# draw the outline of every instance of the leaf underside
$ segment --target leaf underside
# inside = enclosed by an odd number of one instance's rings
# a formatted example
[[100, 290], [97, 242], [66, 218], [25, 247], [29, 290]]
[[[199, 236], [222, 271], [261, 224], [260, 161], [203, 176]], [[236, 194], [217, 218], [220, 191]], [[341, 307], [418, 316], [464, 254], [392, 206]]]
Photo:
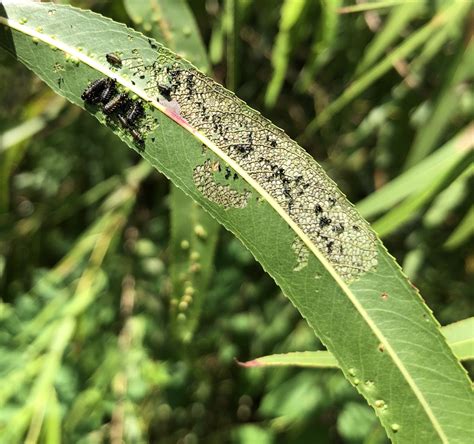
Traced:
[[[155, 41], [99, 15], [66, 6], [17, 2], [0, 5], [0, 44], [37, 74], [56, 92], [91, 113], [195, 200], [244, 243], [278, 284], [334, 356], [348, 379], [374, 408], [393, 442], [440, 442], [467, 443], [471, 437], [473, 402], [468, 378], [446, 343], [431, 313], [394, 261], [367, 225], [324, 172], [308, 154], [280, 130], [229, 92]], [[128, 129], [122, 127], [116, 116], [106, 117], [101, 106], [84, 104], [81, 95], [90, 82], [103, 77], [114, 78], [123, 94], [144, 104], [145, 114], [137, 129], [145, 144], [139, 144]], [[122, 67], [112, 66], [104, 57], [112, 51], [122, 59]]]

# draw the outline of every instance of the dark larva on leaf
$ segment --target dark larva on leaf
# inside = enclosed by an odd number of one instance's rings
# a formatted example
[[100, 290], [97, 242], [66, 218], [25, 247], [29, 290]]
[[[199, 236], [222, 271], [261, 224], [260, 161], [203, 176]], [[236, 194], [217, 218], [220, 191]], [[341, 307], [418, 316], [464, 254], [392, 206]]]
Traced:
[[130, 122], [128, 120], [124, 115], [119, 113], [118, 115], [117, 113], [117, 118], [122, 126], [123, 127], [129, 130], [130, 135], [132, 136], [134, 140], [140, 147], [144, 145], [144, 140], [142, 135], [137, 129], [130, 126]]
[[119, 121], [124, 128], [129, 128], [129, 124], [127, 120], [122, 114], [118, 114], [117, 117]]
[[143, 137], [139, 131], [134, 128], [130, 128], [130, 133], [137, 144], [141, 146], [144, 144], [144, 140]]
[[107, 84], [102, 92], [100, 96], [100, 101], [103, 103], [107, 103], [117, 91], [116, 90], [116, 84], [115, 80], [111, 79], [108, 79]]
[[117, 54], [113, 53], [109, 53], [107, 54], [106, 55], [106, 59], [110, 64], [114, 66], [121, 67], [122, 65], [122, 61], [120, 57]]
[[143, 116], [144, 112], [143, 105], [139, 102], [134, 102], [131, 106], [129, 110], [127, 112], [125, 117], [129, 124], [132, 125], [139, 119]]
[[128, 95], [125, 93], [121, 93], [112, 98], [111, 100], [104, 105], [103, 110], [105, 114], [111, 114], [122, 107], [126, 103], [128, 99]]
[[108, 78], [101, 78], [92, 82], [84, 91], [80, 97], [87, 103], [92, 104], [99, 103], [101, 94], [105, 87], [107, 86]]

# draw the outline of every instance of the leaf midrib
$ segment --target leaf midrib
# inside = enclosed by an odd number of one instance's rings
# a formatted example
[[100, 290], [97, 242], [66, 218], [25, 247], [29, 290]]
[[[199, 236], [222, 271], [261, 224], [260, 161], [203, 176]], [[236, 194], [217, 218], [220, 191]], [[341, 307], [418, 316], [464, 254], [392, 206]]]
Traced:
[[[222, 151], [211, 141], [207, 137], [196, 130], [183, 118], [148, 96], [145, 91], [82, 52], [67, 44], [9, 18], [0, 17], [0, 23], [47, 44], [59, 49], [108, 77], [114, 78], [122, 85], [153, 106], [176, 123], [185, 129], [204, 144], [220, 158], [233, 168], [256, 192], [262, 196], [293, 230], [329, 272], [335, 282], [347, 296], [351, 302], [390, 356], [417, 398], [442, 441], [448, 443], [446, 436], [429, 404], [395, 351], [364, 308], [353, 293], [327, 260], [279, 204], [235, 161]], [[71, 6], [71, 10], [78, 9]]]

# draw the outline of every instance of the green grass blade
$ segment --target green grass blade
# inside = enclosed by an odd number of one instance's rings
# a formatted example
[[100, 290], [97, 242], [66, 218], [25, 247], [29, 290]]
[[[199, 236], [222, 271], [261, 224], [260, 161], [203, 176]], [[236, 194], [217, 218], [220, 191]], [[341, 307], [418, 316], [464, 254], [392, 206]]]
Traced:
[[176, 48], [176, 52], [183, 57], [192, 60], [199, 69], [206, 71], [209, 69], [205, 48], [194, 17], [186, 1], [187, 0], [124, 0], [124, 6], [130, 17], [136, 26], [145, 33], [152, 36], [162, 43], [172, 48]]
[[471, 317], [448, 325], [442, 328], [442, 331], [453, 350], [460, 360], [474, 360], [474, 317]]
[[468, 86], [461, 84], [473, 79], [474, 73], [472, 62], [474, 59], [474, 41], [471, 40], [464, 51], [458, 51], [447, 74], [444, 84], [441, 88], [428, 121], [420, 128], [416, 135], [413, 145], [409, 151], [405, 166], [407, 168], [411, 167], [423, 159], [433, 150], [449, 124], [457, 115], [456, 111], [459, 107], [459, 103]]
[[273, 74], [265, 94], [265, 105], [268, 107], [273, 107], [277, 100], [283, 84], [287, 69], [292, 48], [291, 31], [301, 17], [306, 5], [306, 0], [292, 1], [294, 0], [285, 0], [281, 7], [281, 13], [279, 30], [272, 53], [272, 58]]
[[45, 414], [44, 439], [48, 444], [61, 444], [61, 422], [62, 416], [61, 407], [59, 401], [58, 401], [56, 392], [53, 389], [50, 395], [48, 408]]
[[238, 21], [238, 2], [235, 0], [225, 0], [223, 21], [224, 19], [224, 27], [226, 34], [226, 60], [227, 64], [226, 81], [226, 86], [231, 90], [235, 90], [237, 83], [238, 70], [237, 67], [238, 63], [237, 54], [238, 35], [237, 37], [238, 27], [237, 19]]
[[[144, 146], [137, 146], [130, 135], [112, 119], [106, 119], [99, 107], [86, 107], [101, 123], [108, 124], [116, 134], [206, 209], [244, 243], [278, 284], [337, 360], [345, 375], [375, 410], [388, 435], [396, 442], [467, 442], [470, 438], [473, 401], [471, 387], [465, 371], [452, 353], [431, 313], [392, 258], [329, 178], [308, 154], [280, 130], [219, 85], [154, 41], [126, 27], [93, 13], [53, 4], [3, 3], [0, 33], [0, 44], [34, 71], [55, 91], [83, 108], [80, 96], [91, 80], [106, 76], [115, 78], [122, 90], [145, 101], [147, 123], [142, 126]], [[110, 51], [119, 51], [125, 63], [121, 69], [110, 66], [105, 57]], [[171, 101], [163, 100], [158, 91], [165, 79], [173, 86]]]
[[297, 86], [300, 91], [306, 90], [318, 71], [323, 66], [329, 61], [332, 54], [332, 48], [334, 48], [339, 26], [339, 15], [337, 11], [343, 0], [323, 0], [320, 3], [321, 13], [320, 23], [315, 27], [313, 41], [311, 48], [311, 53], [307, 61], [305, 66], [300, 75]]
[[410, 21], [419, 16], [421, 11], [425, 8], [425, 3], [421, 1], [419, 2], [411, 2], [395, 7], [391, 12], [383, 28], [374, 38], [366, 48], [364, 55], [360, 63], [356, 69], [356, 76], [368, 69], [390, 46], [394, 42], [400, 38], [400, 34], [410, 22]]
[[45, 109], [41, 107], [35, 113], [36, 115], [27, 119], [22, 123], [6, 131], [2, 134], [0, 134], [0, 153], [9, 149], [20, 143], [25, 141], [37, 134], [46, 127], [46, 126], [51, 120], [55, 119], [64, 106], [64, 100], [60, 98], [49, 101], [49, 106]]
[[464, 6], [461, 2], [450, 4], [437, 14], [426, 24], [414, 33], [365, 74], [351, 84], [347, 89], [316, 117], [308, 126], [306, 132], [309, 135], [321, 127], [353, 100], [361, 94], [371, 85], [382, 76], [389, 71], [398, 60], [408, 56], [428, 41], [435, 32], [463, 11]]
[[471, 167], [467, 166], [465, 171], [464, 171], [447, 187], [436, 196], [432, 204], [426, 213], [423, 218], [423, 225], [428, 228], [433, 228], [439, 226], [448, 218], [452, 211], [466, 199], [468, 198], [469, 192], [469, 183], [473, 175], [474, 169], [471, 164]]
[[369, 218], [389, 209], [407, 197], [424, 189], [430, 185], [434, 179], [443, 175], [461, 160], [472, 146], [472, 142], [474, 135], [474, 125], [470, 125], [460, 132], [442, 147], [433, 153], [417, 165], [397, 177], [358, 203], [357, 208], [364, 217]]
[[387, 236], [418, 214], [425, 204], [431, 200], [446, 184], [454, 180], [452, 176], [457, 174], [457, 170], [460, 168], [464, 171], [464, 166], [473, 160], [473, 156], [468, 154], [460, 160], [462, 165], [457, 164], [453, 165], [451, 169], [446, 169], [444, 173], [432, 179], [429, 185], [418, 193], [412, 195], [380, 218], [372, 223], [372, 227], [378, 234], [382, 238]]
[[207, 289], [212, 275], [214, 254], [218, 236], [218, 226], [215, 220], [194, 203], [186, 194], [176, 187], [172, 187], [170, 196], [171, 216], [171, 257], [170, 272], [173, 289], [171, 307], [173, 326], [178, 337], [185, 342], [189, 342], [196, 327], [204, 304]]
[[407, 3], [407, 0], [382, 0], [378, 1], [365, 2], [361, 4], [350, 6], [343, 7], [339, 9], [339, 14], [353, 13], [369, 11], [378, 10], [382, 13], [384, 8], [389, 8]]
[[428, 63], [439, 53], [443, 51], [443, 46], [447, 44], [450, 40], [455, 41], [461, 37], [463, 28], [463, 21], [466, 17], [462, 14], [457, 14], [444, 26], [436, 31], [436, 32], [425, 44], [416, 57], [410, 64], [410, 71], [416, 75], [421, 76], [423, 71]]
[[225, 38], [225, 33], [223, 16], [221, 14], [215, 21], [212, 30], [209, 45], [209, 59], [212, 64], [215, 65], [221, 62], [223, 58], [224, 54]]
[[474, 208], [471, 208], [463, 219], [453, 232], [445, 243], [443, 247], [449, 250], [456, 248], [463, 244], [474, 235]]
[[28, 116], [23, 123], [0, 134], [0, 213], [6, 212], [9, 206], [10, 186], [10, 178], [13, 171], [21, 161], [26, 152], [27, 146], [27, 141], [46, 127], [48, 123], [56, 118], [64, 106], [65, 102], [63, 99], [59, 98], [48, 103], [45, 110], [42, 104], [46, 97], [39, 97], [27, 113]]
[[290, 366], [316, 368], [338, 368], [338, 364], [336, 359], [330, 352], [324, 351], [316, 351], [312, 352], [294, 352], [265, 356], [246, 362], [239, 362], [239, 365], [249, 368], [258, 367], [269, 367]]

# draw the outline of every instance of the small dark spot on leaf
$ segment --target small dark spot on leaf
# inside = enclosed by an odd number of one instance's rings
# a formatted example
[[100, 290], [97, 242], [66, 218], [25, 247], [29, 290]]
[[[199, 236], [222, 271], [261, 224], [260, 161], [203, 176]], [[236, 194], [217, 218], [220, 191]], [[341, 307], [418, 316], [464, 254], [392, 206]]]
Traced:
[[322, 216], [319, 220], [319, 226], [322, 228], [331, 224], [332, 220], [331, 219], [324, 216]]

